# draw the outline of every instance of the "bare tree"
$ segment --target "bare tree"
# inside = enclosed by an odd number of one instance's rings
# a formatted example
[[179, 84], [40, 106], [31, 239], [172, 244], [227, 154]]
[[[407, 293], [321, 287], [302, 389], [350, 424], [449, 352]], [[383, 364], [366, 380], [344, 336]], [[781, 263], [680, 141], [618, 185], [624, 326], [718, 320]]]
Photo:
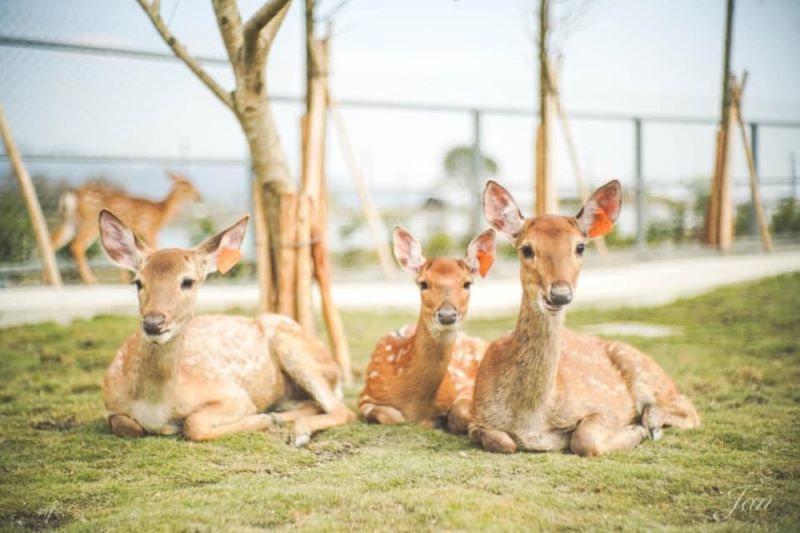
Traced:
[[266, 65], [271, 46], [291, 3], [291, 0], [268, 0], [246, 22], [242, 20], [236, 0], [211, 0], [220, 32], [234, 76], [235, 87], [229, 92], [214, 79], [171, 32], [161, 15], [159, 0], [137, 0], [165, 42], [186, 65], [237, 118], [248, 142], [252, 167], [255, 178], [253, 199], [254, 203], [259, 284], [261, 288], [260, 308], [270, 310], [274, 305], [272, 296], [277, 285], [275, 258], [269, 253], [269, 242], [278, 242], [280, 193], [294, 188], [286, 156], [276, 126], [267, 89]]

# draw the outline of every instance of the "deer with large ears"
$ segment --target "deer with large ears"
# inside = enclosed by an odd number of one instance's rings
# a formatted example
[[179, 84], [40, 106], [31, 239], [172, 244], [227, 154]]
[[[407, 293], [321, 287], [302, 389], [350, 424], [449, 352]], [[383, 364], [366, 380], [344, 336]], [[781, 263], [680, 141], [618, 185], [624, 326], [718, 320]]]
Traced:
[[477, 236], [469, 245], [465, 259], [434, 258], [425, 260], [419, 243], [409, 232], [398, 226], [393, 231], [394, 253], [401, 268], [413, 276], [419, 289], [421, 302], [419, 318], [415, 326], [408, 325], [381, 338], [373, 352], [368, 366], [365, 387], [359, 397], [359, 408], [367, 421], [388, 424], [411, 422], [431, 426], [446, 416], [447, 429], [456, 433], [466, 433], [469, 420], [475, 376], [486, 345], [483, 340], [467, 336], [458, 330], [467, 312], [472, 282], [475, 275], [485, 276], [493, 263], [495, 251], [495, 232], [489, 229]]
[[589, 239], [609, 234], [621, 208], [621, 187], [618, 181], [609, 182], [594, 193], [575, 217], [548, 215], [525, 219], [510, 194], [496, 182], [489, 181], [484, 192], [484, 211], [490, 225], [510, 240], [518, 251], [523, 295], [516, 329], [489, 344], [476, 379], [472, 422], [469, 429], [471, 438], [486, 449], [495, 452], [571, 450], [582, 457], [632, 449], [647, 437], [659, 439], [663, 426], [693, 428], [700, 424], [699, 415], [688, 398], [679, 393], [670, 377], [648, 356], [628, 345], [574, 332], [563, 327], [564, 308], [571, 302], [581, 267], [584, 248]]
[[[134, 273], [142, 326], [123, 343], [107, 372], [102, 386], [106, 417], [114, 434], [125, 437], [181, 433], [190, 440], [211, 440], [230, 433], [265, 430], [276, 424], [293, 421], [292, 445], [305, 445], [313, 432], [344, 423], [355, 417], [341, 401], [339, 369], [330, 354], [320, 342], [304, 333], [297, 323], [284, 316], [265, 314], [252, 318], [223, 315], [195, 316], [194, 311], [198, 289], [211, 272], [225, 273], [238, 262], [248, 216], [192, 249], [168, 249], [152, 251], [113, 214], [103, 209], [99, 217], [102, 246], [113, 263]], [[268, 409], [294, 402], [294, 410], [277, 413], [265, 413]]]

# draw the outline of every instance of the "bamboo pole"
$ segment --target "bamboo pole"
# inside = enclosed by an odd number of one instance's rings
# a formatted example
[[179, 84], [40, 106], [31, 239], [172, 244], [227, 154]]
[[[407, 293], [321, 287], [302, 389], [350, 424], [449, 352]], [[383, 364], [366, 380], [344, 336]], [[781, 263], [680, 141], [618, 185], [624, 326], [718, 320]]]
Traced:
[[741, 102], [748, 75], [747, 70], [743, 75], [741, 83], [733, 83], [732, 105], [737, 123], [739, 127], [742, 142], [747, 161], [750, 181], [751, 200], [755, 209], [756, 217], [759, 227], [759, 231], [764, 251], [769, 252], [772, 250], [772, 242], [768, 227], [768, 223], [761, 198], [758, 186], [758, 178], [744, 120], [742, 114], [742, 106]]
[[259, 311], [264, 312], [276, 312], [276, 300], [272, 285], [272, 268], [268, 226], [264, 211], [263, 190], [258, 179], [252, 179], [253, 206], [254, 210], [255, 244], [257, 257], [256, 264], [260, 290], [259, 295]]
[[372, 200], [367, 183], [357, 160], [338, 105], [329, 95], [329, 102], [331, 115], [341, 150], [352, 175], [367, 223], [368, 228], [373, 239], [381, 268], [384, 276], [388, 279], [393, 278], [396, 272], [387, 240], [388, 233], [379, 213]]
[[[561, 124], [565, 143], [567, 147], [569, 157], [576, 181], [578, 191], [581, 201], [585, 203], [589, 197], [590, 193], [582, 172], [568, 117], [562, 105], [559, 89], [559, 84], [554, 78], [553, 70], [551, 68], [550, 82], [551, 96], [557, 116]], [[607, 245], [603, 237], [597, 237], [594, 241], [602, 261], [607, 262], [609, 257]]]
[[720, 174], [719, 189], [719, 213], [718, 242], [720, 251], [726, 253], [731, 250], [734, 236], [734, 212], [730, 166], [730, 134], [731, 118], [734, 112], [734, 109], [729, 100], [728, 114], [729, 114], [728, 120], [725, 126], [724, 135], [722, 159], [722, 166]]
[[[311, 281], [313, 272], [312, 241], [312, 232], [313, 220], [312, 205], [318, 202], [322, 168], [322, 147], [324, 143], [325, 115], [326, 107], [324, 77], [323, 69], [318, 69], [309, 88], [310, 100], [310, 108], [306, 119], [303, 175], [297, 213], [297, 235], [296, 239], [298, 247], [296, 285], [297, 290], [296, 299], [298, 321], [307, 332], [314, 332], [314, 327], [311, 293]], [[316, 39], [312, 44], [316, 63], [319, 67], [324, 64], [324, 52], [322, 43]]]
[[297, 195], [290, 192], [283, 192], [280, 196], [280, 212], [279, 241], [276, 247], [276, 254], [279, 259], [278, 279], [279, 277], [277, 307], [278, 312], [292, 318], [296, 318], [295, 293], [296, 288], [295, 283], [297, 248], [295, 247], [296, 227]]
[[62, 281], [57, 265], [51, 240], [35, 189], [12, 136], [10, 128], [6, 120], [2, 107], [0, 107], [0, 130], [8, 157], [17, 179], [20, 189], [28, 210], [35, 236], [42, 265], [42, 274], [45, 282], [55, 287], [62, 287]]

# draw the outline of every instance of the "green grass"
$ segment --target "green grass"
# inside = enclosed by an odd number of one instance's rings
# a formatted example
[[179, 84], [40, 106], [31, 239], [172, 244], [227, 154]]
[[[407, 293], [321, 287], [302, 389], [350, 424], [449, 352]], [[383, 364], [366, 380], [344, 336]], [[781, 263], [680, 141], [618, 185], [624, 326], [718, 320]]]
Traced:
[[[689, 432], [667, 431], [661, 442], [647, 442], [630, 453], [585, 460], [569, 454], [492, 455], [472, 446], [466, 438], [414, 427], [385, 427], [355, 423], [318, 434], [306, 449], [294, 450], [284, 444], [282, 434], [241, 434], [202, 445], [164, 436], [129, 441], [112, 437], [101, 418], [100, 377], [120, 342], [135, 326], [135, 319], [104, 317], [63, 327], [51, 324], [0, 330], [0, 528], [38, 528], [151, 530], [276, 528], [418, 530], [577, 528], [628, 529], [750, 529], [757, 527], [797, 531], [800, 519], [800, 273], [725, 289], [666, 307], [573, 313], [569, 318], [570, 325], [629, 320], [681, 326], [681, 335], [658, 339], [626, 339], [653, 355], [694, 401], [703, 416], [703, 427]], [[345, 314], [355, 368], [363, 368], [375, 338], [412, 316]], [[514, 316], [495, 320], [468, 322], [467, 331], [490, 338], [513, 326]], [[729, 514], [741, 489], [750, 497], [770, 499], [765, 509], [739, 509]], [[349, 390], [351, 405], [358, 390]]]

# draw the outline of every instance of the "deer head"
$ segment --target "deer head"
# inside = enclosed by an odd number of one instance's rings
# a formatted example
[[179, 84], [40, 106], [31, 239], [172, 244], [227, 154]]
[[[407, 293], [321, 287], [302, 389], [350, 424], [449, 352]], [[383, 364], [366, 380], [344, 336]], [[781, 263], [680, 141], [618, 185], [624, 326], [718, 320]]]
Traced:
[[120, 220], [108, 210], [102, 210], [99, 216], [99, 223], [102, 246], [112, 263], [119, 267], [133, 272], [138, 295], [141, 324], [145, 340], [159, 344], [164, 344], [176, 336], [193, 316], [198, 288], [210, 273], [217, 271], [225, 273], [237, 263], [241, 256], [238, 250], [243, 240], [249, 216], [245, 216], [231, 226], [191, 249], [168, 249], [152, 251]]
[[180, 199], [190, 201], [201, 201], [202, 197], [200, 193], [191, 181], [183, 175], [173, 172], [167, 172], [167, 174], [173, 182], [172, 195]]
[[595, 191], [575, 217], [549, 215], [525, 218], [507, 190], [494, 181], [489, 181], [485, 187], [483, 199], [485, 216], [492, 227], [509, 239], [518, 251], [521, 267], [521, 280], [526, 300], [536, 306], [542, 311], [557, 312], [572, 301], [573, 293], [582, 264], [582, 257], [586, 242], [590, 239], [608, 234], [619, 214], [621, 205], [621, 184], [614, 179]]
[[431, 332], [442, 331], [455, 331], [467, 312], [471, 287], [474, 275], [479, 274], [483, 277], [487, 274], [494, 260], [495, 250], [495, 232], [491, 229], [486, 230], [473, 239], [469, 245], [465, 259], [452, 259], [442, 258], [424, 259], [419, 242], [406, 230], [397, 225], [393, 232], [394, 256], [403, 270], [413, 275], [420, 290], [421, 302], [421, 318]]

